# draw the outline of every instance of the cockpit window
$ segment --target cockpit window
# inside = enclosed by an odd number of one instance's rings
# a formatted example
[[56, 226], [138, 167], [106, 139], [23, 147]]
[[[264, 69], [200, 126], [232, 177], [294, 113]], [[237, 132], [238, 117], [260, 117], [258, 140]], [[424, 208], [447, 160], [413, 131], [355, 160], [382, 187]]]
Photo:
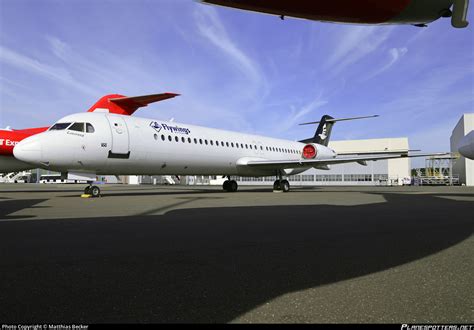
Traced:
[[84, 132], [84, 123], [78, 122], [75, 123], [69, 127], [69, 130], [77, 131], [82, 132]]
[[72, 124], [70, 123], [58, 123], [54, 124], [49, 130], [51, 131], [52, 130], [63, 130], [70, 126]]
[[94, 127], [89, 123], [86, 123], [86, 132], [89, 133], [94, 133], [95, 131]]

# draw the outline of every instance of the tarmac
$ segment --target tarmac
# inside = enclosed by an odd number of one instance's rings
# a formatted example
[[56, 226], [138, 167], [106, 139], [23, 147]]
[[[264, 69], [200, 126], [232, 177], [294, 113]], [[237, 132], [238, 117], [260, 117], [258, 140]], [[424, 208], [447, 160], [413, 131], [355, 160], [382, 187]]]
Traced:
[[223, 192], [219, 186], [147, 186], [103, 185], [101, 198], [89, 199], [80, 198], [84, 185], [0, 184], [0, 324], [84, 323], [435, 323], [474, 323], [474, 238], [474, 187], [293, 187], [290, 193], [273, 193], [270, 186], [242, 187], [235, 193]]

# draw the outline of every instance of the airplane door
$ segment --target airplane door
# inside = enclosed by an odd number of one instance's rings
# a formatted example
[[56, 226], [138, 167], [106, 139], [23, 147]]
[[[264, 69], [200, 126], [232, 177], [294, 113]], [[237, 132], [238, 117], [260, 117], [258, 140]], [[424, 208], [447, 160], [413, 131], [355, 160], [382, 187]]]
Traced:
[[119, 116], [107, 116], [111, 130], [112, 135], [112, 139], [111, 154], [116, 155], [129, 155], [130, 151], [129, 144], [129, 134], [127, 126], [125, 121], [123, 117]]

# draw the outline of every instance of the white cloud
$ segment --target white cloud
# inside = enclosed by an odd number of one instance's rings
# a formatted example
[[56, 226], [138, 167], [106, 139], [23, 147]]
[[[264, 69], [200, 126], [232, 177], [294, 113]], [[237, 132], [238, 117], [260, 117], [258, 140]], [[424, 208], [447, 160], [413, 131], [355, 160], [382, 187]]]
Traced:
[[29, 72], [29, 73], [41, 76], [69, 86], [87, 94], [95, 94], [95, 91], [86, 84], [81, 83], [72, 77], [68, 71], [57, 68], [21, 54], [3, 46], [0, 46], [0, 61], [8, 65], [16, 67], [18, 69]]
[[[328, 104], [328, 101], [323, 97], [321, 92], [315, 99], [299, 108], [299, 109], [294, 106], [291, 106], [291, 110], [286, 117], [282, 120], [280, 120], [280, 125], [277, 126], [278, 128], [275, 133], [282, 133], [287, 131], [296, 127], [296, 125], [302, 122], [304, 117], [309, 114], [324, 106]], [[319, 119], [319, 114], [317, 118], [313, 118], [310, 120], [315, 120]]]
[[228, 35], [227, 31], [214, 8], [202, 6], [197, 9], [194, 14], [197, 26], [200, 33], [203, 36], [215, 46], [223, 52], [231, 62], [231, 64], [251, 81], [254, 89], [262, 88], [265, 83], [265, 79], [258, 65], [237, 46]]
[[388, 39], [394, 27], [362, 26], [346, 26], [341, 28], [342, 32], [342, 36], [337, 39], [337, 45], [326, 63], [326, 69], [330, 70], [334, 73], [339, 73], [349, 66], [359, 61], [370, 54], [379, 49], [382, 44]]
[[408, 48], [404, 47], [400, 48], [391, 48], [388, 52], [390, 56], [390, 58], [389, 62], [366, 77], [362, 80], [368, 80], [373, 78], [383, 73], [388, 70], [396, 63], [408, 52]]

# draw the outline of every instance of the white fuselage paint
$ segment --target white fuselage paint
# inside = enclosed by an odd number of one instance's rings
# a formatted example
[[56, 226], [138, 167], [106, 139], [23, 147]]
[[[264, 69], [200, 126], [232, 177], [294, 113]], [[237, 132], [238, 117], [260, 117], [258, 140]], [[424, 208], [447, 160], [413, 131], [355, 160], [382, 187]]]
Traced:
[[[131, 175], [222, 175], [258, 176], [275, 175], [278, 169], [257, 169], [245, 166], [248, 161], [261, 160], [302, 160], [302, 150], [305, 144], [298, 142], [172, 122], [102, 113], [81, 113], [62, 118], [58, 123], [86, 122], [94, 125], [95, 133], [86, 133], [68, 130], [48, 131], [30, 137], [20, 142], [14, 149], [15, 157], [46, 169], [62, 172], [84, 172], [100, 174]], [[336, 153], [328, 147], [317, 145], [317, 159], [330, 159], [335, 157]], [[309, 168], [285, 169], [286, 175], [300, 173]]]

